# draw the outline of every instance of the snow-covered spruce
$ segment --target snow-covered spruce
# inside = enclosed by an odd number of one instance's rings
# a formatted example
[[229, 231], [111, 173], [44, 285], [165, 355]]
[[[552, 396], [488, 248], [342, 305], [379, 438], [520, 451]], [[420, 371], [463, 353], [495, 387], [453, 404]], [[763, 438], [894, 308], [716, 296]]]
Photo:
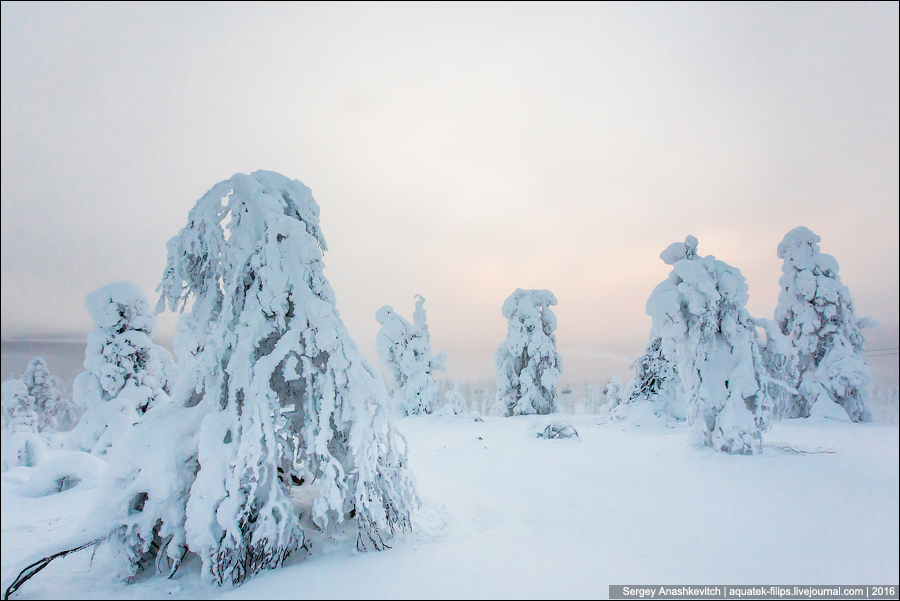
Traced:
[[34, 398], [34, 407], [39, 418], [38, 431], [45, 432], [68, 431], [75, 425], [79, 416], [79, 410], [72, 400], [64, 398], [60, 390], [61, 384], [60, 379], [56, 376], [51, 375], [46, 361], [40, 357], [34, 357], [22, 377], [30, 393]]
[[797, 389], [800, 379], [798, 354], [789, 337], [785, 336], [774, 321], [766, 319], [754, 318], [755, 324], [766, 332], [766, 344], [760, 348], [760, 354], [770, 378], [765, 384], [769, 396], [773, 399], [775, 411], [774, 419], [778, 420], [788, 417], [798, 417], [798, 409], [801, 405], [797, 399], [799, 393]]
[[808, 417], [817, 403], [839, 403], [853, 421], [866, 421], [870, 419], [866, 404], [866, 394], [870, 371], [864, 352], [864, 336], [861, 330], [870, 320], [855, 317], [849, 289], [841, 283], [838, 264], [834, 257], [820, 252], [818, 244], [822, 238], [801, 225], [787, 233], [777, 249], [778, 257], [783, 260], [779, 299], [774, 318], [781, 331], [791, 339], [797, 350], [799, 365], [799, 393], [787, 411], [788, 416]]
[[87, 409], [69, 436], [69, 446], [100, 456], [105, 456], [152, 405], [167, 401], [168, 378], [172, 376], [171, 357], [167, 350], [151, 342], [157, 325], [145, 295], [136, 284], [129, 282], [114, 282], [91, 292], [86, 298], [86, 305], [95, 327], [88, 333], [84, 365], [86, 371], [76, 377], [74, 383], [74, 399], [76, 404]]
[[625, 392], [621, 376], [617, 374], [611, 378], [606, 387], [606, 394], [605, 396], [606, 404], [610, 409], [620, 405], [624, 402], [624, 394]]
[[660, 257], [674, 267], [668, 278], [654, 289], [645, 307], [653, 322], [653, 332], [661, 338], [664, 346], [672, 345], [677, 349], [678, 371], [688, 406], [688, 420], [693, 443], [735, 454], [752, 454], [761, 452], [761, 433], [771, 425], [775, 409], [766, 384], [770, 379], [762, 359], [756, 326], [745, 307], [748, 297], [747, 285], [739, 270], [709, 256], [698, 259], [696, 255], [696, 239], [690, 236], [685, 244], [671, 245]]
[[317, 494], [311, 508], [312, 521], [322, 530], [353, 517], [359, 526], [358, 547], [383, 548], [385, 535], [410, 528], [410, 514], [418, 503], [406, 457], [406, 445], [388, 419], [388, 397], [381, 378], [350, 337], [338, 313], [333, 292], [323, 273], [322, 251], [327, 248], [319, 225], [319, 209], [307, 186], [273, 172], [257, 171], [250, 175], [238, 174], [212, 187], [191, 209], [186, 226], [170, 241], [159, 309], [183, 310], [192, 298], [191, 310], [180, 317], [174, 345], [179, 358], [179, 378], [170, 403], [152, 408], [113, 453], [98, 497], [113, 516], [111, 544], [127, 576], [154, 559], [172, 573], [188, 550], [200, 556], [203, 572], [214, 581], [238, 583], [262, 569], [278, 567], [305, 539], [278, 468], [314, 484]]
[[441, 351], [437, 357], [433, 355], [424, 307], [424, 298], [420, 295], [415, 295], [415, 308], [412, 325], [394, 311], [391, 306], [383, 306], [376, 314], [376, 318], [381, 327], [376, 338], [376, 347], [380, 359], [389, 371], [391, 391], [395, 405], [402, 415], [418, 415], [435, 411], [439, 404], [438, 386], [434, 378], [434, 372], [444, 369], [445, 352]]
[[35, 398], [31, 395], [28, 387], [22, 379], [12, 379], [2, 382], [2, 406], [4, 421], [4, 431], [38, 433], [40, 418], [35, 409]]
[[560, 357], [556, 349], [556, 318], [550, 307], [557, 304], [555, 296], [549, 290], [527, 290], [517, 289], [503, 304], [502, 313], [508, 320], [507, 337], [495, 352], [494, 358], [497, 375], [497, 402], [506, 416], [536, 414], [548, 414], [557, 410], [557, 392], [559, 376], [562, 370]]
[[33, 467], [40, 463], [46, 452], [46, 444], [38, 434], [41, 418], [35, 408], [36, 404], [35, 399], [23, 379], [10, 379], [2, 383], [2, 404], [3, 428], [0, 434], [0, 471], [5, 472], [10, 469], [21, 466]]
[[632, 366], [635, 371], [635, 377], [627, 383], [622, 394], [622, 404], [625, 405], [641, 401], [651, 402], [657, 405], [657, 413], [663, 413], [679, 420], [685, 419], [687, 410], [679, 380], [677, 369], [677, 351], [674, 345], [664, 348], [662, 337], [654, 336], [646, 346], [642, 355], [636, 359]]
[[[677, 348], [673, 340], [662, 338], [656, 330], [651, 330], [650, 339], [643, 353], [632, 365], [636, 375], [626, 385], [622, 395], [622, 405], [643, 401], [653, 402], [656, 406], [655, 413], [681, 420], [686, 419], [687, 407], [677, 369]], [[670, 245], [659, 255], [662, 261], [671, 266], [681, 260], [698, 261], [702, 258], [697, 255], [698, 239], [689, 234], [683, 243], [677, 242]], [[608, 411], [616, 408], [611, 406]]]

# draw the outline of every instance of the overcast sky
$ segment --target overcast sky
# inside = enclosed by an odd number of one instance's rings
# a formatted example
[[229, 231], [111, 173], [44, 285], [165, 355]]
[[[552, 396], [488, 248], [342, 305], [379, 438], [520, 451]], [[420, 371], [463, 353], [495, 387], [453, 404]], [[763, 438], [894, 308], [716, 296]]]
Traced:
[[[93, 289], [119, 279], [138, 282], [154, 304], [166, 257], [165, 242], [185, 224], [190, 207], [216, 182], [258, 169], [275, 170], [312, 187], [329, 249], [324, 261], [343, 319], [364, 351], [374, 360], [375, 311], [386, 303], [411, 320], [415, 293], [425, 296], [433, 345], [447, 350], [449, 372], [458, 377], [490, 377], [492, 353], [506, 333], [500, 305], [517, 288], [547, 288], [557, 295], [558, 342], [575, 378], [608, 350], [641, 348], [650, 329], [645, 300], [670, 269], [657, 256], [669, 244], [695, 234], [701, 250], [741, 269], [750, 287], [750, 313], [771, 318], [777, 301], [780, 267], [775, 248], [786, 232], [802, 224], [822, 236], [821, 250], [836, 256], [859, 313], [895, 327], [898, 321], [898, 130], [898, 3], [688, 5], [482, 4], [66, 5], [2, 3], [2, 338], [82, 336], [92, 327], [83, 299]], [[166, 314], [158, 339], [171, 337], [176, 319]]]

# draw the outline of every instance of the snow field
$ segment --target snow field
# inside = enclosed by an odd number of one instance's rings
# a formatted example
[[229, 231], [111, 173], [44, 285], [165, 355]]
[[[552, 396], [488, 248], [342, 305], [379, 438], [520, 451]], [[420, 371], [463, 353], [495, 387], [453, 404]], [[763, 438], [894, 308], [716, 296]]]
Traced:
[[[900, 554], [898, 428], [816, 418], [779, 422], [766, 436], [761, 456], [734, 456], [688, 445], [685, 426], [667, 427], [653, 415], [635, 410], [624, 420], [601, 423], [596, 416], [485, 417], [483, 422], [457, 417], [427, 416], [398, 419], [396, 425], [409, 441], [411, 465], [424, 506], [413, 516], [415, 532], [396, 538], [385, 552], [357, 553], [352, 527], [324, 536], [306, 529], [313, 537], [311, 555], [291, 557], [283, 569], [262, 572], [238, 588], [201, 584], [199, 561], [187, 560], [172, 581], [154, 575], [127, 586], [89, 568], [90, 550], [60, 559], [23, 586], [18, 598], [190, 598], [313, 598], [606, 597], [608, 584], [667, 583], [771, 584], [776, 583], [857, 584], [898, 581]], [[62, 538], [92, 505], [92, 491], [81, 487], [37, 499], [22, 497], [21, 484], [9, 473], [3, 476], [3, 529], [2, 582], [7, 587], [25, 557]], [[580, 438], [557, 440], [536, 439], [533, 432], [563, 418], [576, 427]]]

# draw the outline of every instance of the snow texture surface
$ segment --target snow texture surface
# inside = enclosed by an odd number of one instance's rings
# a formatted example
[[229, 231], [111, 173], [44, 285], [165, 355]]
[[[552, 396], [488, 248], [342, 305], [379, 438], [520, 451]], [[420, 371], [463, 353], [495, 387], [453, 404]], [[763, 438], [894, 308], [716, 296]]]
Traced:
[[[684, 424], [667, 425], [653, 420], [597, 424], [597, 417], [566, 415], [579, 437], [549, 440], [535, 437], [560, 416], [470, 419], [430, 416], [402, 418], [396, 424], [409, 440], [411, 468], [415, 470], [423, 505], [413, 518], [415, 531], [399, 538], [385, 553], [357, 553], [353, 528], [322, 534], [310, 530], [310, 553], [303, 559], [291, 558], [282, 569], [262, 573], [237, 588], [206, 584], [198, 561], [187, 560], [170, 581], [159, 574], [124, 584], [98, 569], [89, 549], [56, 561], [20, 589], [21, 598], [220, 598], [224, 599], [365, 598], [605, 598], [608, 585], [625, 582], [866, 584], [899, 581], [900, 563], [900, 469], [897, 427], [818, 418], [780, 421], [768, 433], [761, 455], [746, 458], [694, 447], [687, 442]], [[53, 546], [92, 511], [100, 490], [81, 487], [38, 498], [22, 496], [31, 468], [20, 468], [2, 480], [2, 584], [5, 588], [33, 551]]]

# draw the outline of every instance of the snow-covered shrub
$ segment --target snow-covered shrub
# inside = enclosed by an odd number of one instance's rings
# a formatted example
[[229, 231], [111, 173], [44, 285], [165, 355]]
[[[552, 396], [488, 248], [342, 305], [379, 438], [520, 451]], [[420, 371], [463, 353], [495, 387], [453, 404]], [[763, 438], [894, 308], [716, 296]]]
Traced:
[[395, 404], [402, 415], [415, 415], [434, 412], [439, 403], [438, 386], [434, 378], [434, 372], [444, 369], [445, 354], [443, 350], [437, 357], [433, 355], [424, 307], [424, 298], [417, 294], [412, 325], [394, 311], [391, 306], [383, 306], [376, 314], [376, 318], [381, 327], [376, 338], [376, 345], [379, 358], [389, 371], [392, 395]]
[[187, 225], [170, 242], [159, 307], [183, 311], [174, 343], [179, 359], [179, 377], [170, 403], [152, 407], [112, 453], [99, 497], [116, 525], [111, 546], [128, 573], [141, 569], [151, 549], [174, 570], [188, 549], [200, 557], [203, 572], [216, 582], [239, 582], [261, 570], [278, 566], [305, 541], [278, 467], [317, 485], [318, 494], [312, 505], [312, 520], [320, 530], [353, 518], [358, 524], [357, 546], [383, 548], [385, 535], [410, 528], [410, 513], [419, 504], [407, 465], [405, 442], [388, 417], [389, 400], [380, 375], [361, 353], [339, 316], [333, 292], [323, 273], [322, 251], [327, 250], [319, 224], [319, 208], [306, 185], [272, 172], [258, 171], [249, 176], [240, 173], [212, 187], [190, 211]]
[[46, 361], [40, 357], [34, 357], [22, 377], [34, 401], [34, 409], [38, 416], [38, 430], [42, 432], [69, 431], [77, 421], [79, 414], [77, 406], [69, 399], [64, 398], [60, 390], [61, 382], [59, 378], [50, 374]]
[[866, 318], [858, 319], [855, 315], [849, 289], [841, 283], [838, 264], [834, 257], [820, 252], [818, 244], [822, 238], [801, 225], [787, 233], [777, 249], [778, 257], [783, 259], [780, 295], [774, 318], [782, 332], [791, 339], [798, 352], [800, 382], [796, 405], [789, 410], [788, 415], [808, 416], [815, 402], [835, 402], [842, 406], [853, 421], [868, 421], [870, 417], [866, 405], [866, 393], [870, 372], [864, 349], [865, 339], [861, 329], [870, 323]]
[[562, 370], [560, 357], [556, 349], [556, 318], [550, 307], [557, 304], [555, 296], [549, 290], [527, 290], [517, 289], [503, 304], [502, 313], [508, 320], [507, 337], [495, 352], [494, 358], [497, 375], [497, 402], [505, 416], [536, 414], [548, 414], [557, 410], [557, 392], [559, 376]]
[[575, 438], [580, 437], [572, 424], [566, 421], [556, 421], [549, 424], [542, 430], [537, 433], [538, 437], [546, 439], [552, 439]]
[[761, 434], [771, 423], [774, 401], [767, 393], [768, 374], [760, 354], [756, 325], [745, 309], [748, 296], [747, 285], [739, 270], [709, 256], [696, 259], [696, 238], [689, 237], [684, 244], [673, 244], [660, 257], [674, 267], [668, 278], [654, 289], [646, 308], [653, 321], [653, 333], [661, 338], [663, 346], [671, 345], [677, 349], [678, 370], [688, 407], [688, 419], [693, 442], [734, 454], [761, 453]]
[[116, 282], [93, 291], [86, 298], [86, 306], [94, 322], [94, 328], [88, 335], [84, 366], [86, 370], [77, 376], [74, 382], [74, 402], [87, 409], [69, 436], [70, 444], [78, 449], [102, 456], [123, 437], [127, 430], [153, 405], [168, 400], [164, 388], [168, 375], [159, 358], [171, 360], [166, 350], [151, 342], [157, 325], [145, 296], [138, 286], [130, 282]]

